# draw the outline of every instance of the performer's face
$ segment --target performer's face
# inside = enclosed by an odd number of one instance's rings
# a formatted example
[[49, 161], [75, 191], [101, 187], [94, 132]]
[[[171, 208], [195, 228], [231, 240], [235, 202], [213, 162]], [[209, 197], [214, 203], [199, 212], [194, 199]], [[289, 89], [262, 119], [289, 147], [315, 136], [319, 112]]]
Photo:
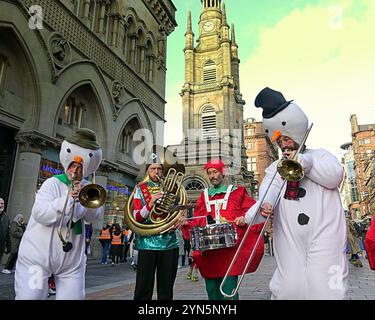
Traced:
[[280, 148], [282, 152], [283, 152], [288, 149], [289, 150], [297, 150], [298, 148], [298, 144], [288, 136], [283, 136], [282, 134], [277, 140], [278, 147]]
[[207, 171], [207, 174], [210, 181], [213, 186], [219, 186], [222, 184], [223, 180], [223, 176], [217, 169], [213, 168], [209, 168]]
[[157, 175], [160, 179], [162, 176], [162, 166], [159, 164], [151, 164], [148, 168], [147, 172], [150, 179], [155, 182], [157, 182], [160, 180], [156, 177]]
[[69, 180], [78, 180], [78, 181], [82, 180], [83, 171], [83, 167], [82, 164], [75, 162], [73, 162], [69, 167], [67, 171], [68, 176]]

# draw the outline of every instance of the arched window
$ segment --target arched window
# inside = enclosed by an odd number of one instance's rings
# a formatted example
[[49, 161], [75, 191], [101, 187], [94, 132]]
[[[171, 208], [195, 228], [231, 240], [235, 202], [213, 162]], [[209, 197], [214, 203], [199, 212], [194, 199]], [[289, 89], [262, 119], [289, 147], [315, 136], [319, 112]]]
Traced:
[[203, 66], [203, 82], [206, 83], [212, 83], [216, 82], [216, 65], [214, 61], [210, 60], [208, 60]]
[[146, 46], [146, 79], [148, 82], [152, 82], [153, 81], [154, 73], [154, 57], [152, 49], [152, 44], [150, 40], [148, 40]]
[[134, 134], [140, 127], [138, 120], [136, 118], [132, 118], [126, 125], [122, 133], [120, 143], [120, 152], [130, 155], [132, 155], [132, 153], [136, 145], [136, 143], [133, 139]]
[[204, 184], [200, 181], [195, 179], [190, 179], [192, 180], [188, 180], [185, 184], [185, 190], [188, 191], [204, 190], [205, 188]]
[[95, 0], [91, 0], [89, 1], [88, 16], [87, 16], [89, 27], [92, 31], [93, 30], [95, 18], [95, 8], [96, 2]]
[[135, 64], [135, 59], [137, 43], [137, 36], [135, 32], [135, 25], [134, 21], [132, 17], [130, 17], [127, 22], [128, 22], [127, 45], [126, 43], [126, 46], [128, 51], [127, 54], [127, 62], [132, 65]]
[[202, 139], [216, 138], [217, 137], [216, 128], [216, 114], [215, 109], [211, 106], [207, 106], [203, 109], [202, 114]]
[[142, 30], [138, 30], [138, 34], [137, 39], [138, 37], [136, 52], [136, 59], [135, 63], [137, 66], [137, 71], [141, 74], [143, 75], [145, 72], [145, 53], [146, 47], [145, 42], [145, 38], [144, 34]]

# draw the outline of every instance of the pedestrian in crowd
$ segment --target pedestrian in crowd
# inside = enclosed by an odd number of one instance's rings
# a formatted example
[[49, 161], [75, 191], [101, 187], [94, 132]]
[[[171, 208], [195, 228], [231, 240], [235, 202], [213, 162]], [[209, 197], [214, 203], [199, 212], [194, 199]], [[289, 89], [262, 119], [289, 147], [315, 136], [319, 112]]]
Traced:
[[124, 262], [127, 262], [127, 260], [131, 243], [134, 236], [134, 234], [127, 226], [126, 228], [126, 242], [124, 242]]
[[128, 240], [128, 236], [129, 232], [127, 228], [123, 225], [122, 228], [123, 242], [121, 246], [121, 250], [120, 261], [122, 263], [126, 261], [126, 257], [125, 252]]
[[[151, 300], [153, 293], [155, 274], [156, 272], [157, 290], [157, 300], [173, 300], [173, 288], [177, 272], [179, 252], [178, 251], [178, 242], [175, 230], [171, 230], [158, 235], [146, 236], [141, 235], [137, 236], [135, 247], [138, 251], [138, 259], [134, 300]], [[146, 173], [149, 178], [148, 181], [141, 183], [136, 186], [133, 202], [133, 215], [138, 223], [147, 223], [149, 219], [149, 215], [157, 200], [163, 196], [160, 187], [160, 179], [163, 175], [163, 165], [160, 157], [156, 152], [147, 155]]]
[[[266, 169], [266, 173], [259, 190], [259, 199], [264, 199], [262, 204], [258, 203], [247, 212], [245, 220], [249, 223], [256, 214], [260, 206], [265, 209], [261, 215], [274, 212], [273, 225], [274, 250], [277, 266], [270, 283], [271, 299], [343, 299], [347, 298], [348, 280], [348, 263], [345, 252], [346, 234], [346, 226], [345, 217], [338, 188], [343, 180], [343, 168], [335, 156], [323, 149], [311, 150], [302, 145], [297, 158], [298, 163], [303, 167], [304, 175], [300, 181], [287, 181], [276, 171], [280, 161], [275, 161]], [[281, 151], [284, 159], [292, 159], [302, 143], [308, 131], [308, 118], [299, 106], [291, 101], [286, 101], [283, 95], [279, 92], [266, 87], [257, 95], [254, 106], [263, 108], [263, 124], [266, 133], [272, 142], [277, 144]], [[340, 285], [332, 285], [332, 273], [341, 280]]]
[[[103, 219], [104, 213], [104, 206], [92, 209], [84, 207], [78, 199], [81, 189], [90, 182], [82, 179], [95, 173], [100, 164], [102, 157], [102, 150], [96, 139], [96, 135], [91, 129], [79, 128], [72, 136], [65, 139], [62, 143], [60, 154], [60, 161], [65, 171], [64, 174], [56, 175], [44, 181], [37, 193], [28, 224], [21, 241], [16, 267], [15, 278], [16, 300], [33, 300], [46, 299], [48, 292], [48, 278], [53, 273], [56, 283], [56, 300], [81, 300], [85, 298], [85, 276], [86, 266], [84, 222], [92, 222]], [[36, 278], [36, 272], [39, 280], [37, 285], [30, 285]]]
[[100, 233], [99, 240], [102, 246], [102, 251], [101, 264], [107, 264], [108, 262], [108, 257], [110, 249], [111, 243], [112, 238], [111, 227], [107, 222], [106, 225], [104, 225]]
[[9, 256], [6, 264], [4, 270], [3, 268], [2, 273], [9, 274], [12, 272], [15, 266], [17, 259], [20, 242], [25, 230], [25, 224], [24, 217], [22, 213], [18, 213], [15, 217], [10, 225], [10, 239], [11, 245], [10, 256]]
[[[183, 250], [184, 252], [182, 258], [182, 265], [185, 266], [185, 261], [190, 267], [191, 261], [190, 257], [192, 257], [191, 252], [190, 234], [188, 228], [183, 228], [181, 227], [180, 229], [182, 234], [183, 242]], [[192, 211], [191, 214], [187, 213], [187, 218], [191, 218], [192, 216]], [[191, 205], [191, 203], [188, 204]]]
[[178, 241], [179, 247], [179, 257], [180, 263], [178, 266], [178, 268], [185, 266], [185, 257], [184, 246], [184, 242], [180, 228], [176, 229], [176, 236]]
[[369, 219], [369, 223], [370, 225], [366, 233], [364, 242], [365, 246], [367, 259], [371, 270], [375, 270], [375, 219]]
[[52, 295], [56, 295], [56, 286], [55, 279], [53, 274], [52, 273], [48, 279], [48, 297]]
[[266, 229], [264, 232], [264, 241], [265, 255], [270, 255], [270, 235], [268, 231]]
[[11, 248], [10, 238], [9, 231], [9, 219], [4, 209], [5, 207], [4, 199], [0, 198], [0, 266], [1, 264], [2, 258], [4, 253], [7, 254], [10, 252]]
[[113, 231], [112, 236], [112, 238], [110, 250], [110, 255], [112, 258], [112, 266], [118, 265], [119, 263], [121, 254], [124, 235], [121, 229], [120, 225], [116, 224]]
[[349, 213], [347, 212], [346, 216], [347, 228], [347, 245], [348, 243], [350, 257], [349, 260], [350, 263], [357, 267], [363, 267], [363, 265], [360, 259], [359, 255], [362, 251], [360, 247], [359, 242], [358, 235], [353, 222]]
[[91, 255], [91, 240], [93, 232], [92, 224], [90, 223], [85, 222], [85, 240], [86, 238], [85, 247], [85, 254], [87, 255]]
[[[225, 173], [224, 174], [225, 164], [219, 159], [213, 159], [203, 166], [213, 187], [204, 190], [198, 199], [194, 211], [194, 217], [197, 218], [181, 222], [182, 228], [193, 228], [199, 226], [206, 227], [206, 223], [213, 224], [229, 223], [236, 231], [237, 235], [236, 245], [233, 247], [223, 248], [219, 250], [208, 250], [203, 253], [197, 249], [193, 253], [193, 258], [197, 265], [201, 274], [205, 281], [207, 293], [209, 300], [219, 300], [228, 299], [220, 292], [220, 286], [238, 247], [246, 231], [248, 226], [245, 222], [244, 216], [247, 211], [255, 202], [248, 194], [245, 187], [242, 186], [226, 185], [224, 181]], [[237, 285], [238, 277], [244, 270], [249, 256], [262, 229], [262, 225], [251, 226], [251, 231], [245, 241], [229, 275], [226, 280], [223, 286], [223, 291], [228, 295], [232, 294]], [[255, 251], [253, 261], [245, 272], [247, 273], [256, 271], [264, 252], [263, 237]], [[238, 291], [234, 296], [234, 299], [239, 299]], [[204, 219], [198, 217], [208, 217]]]

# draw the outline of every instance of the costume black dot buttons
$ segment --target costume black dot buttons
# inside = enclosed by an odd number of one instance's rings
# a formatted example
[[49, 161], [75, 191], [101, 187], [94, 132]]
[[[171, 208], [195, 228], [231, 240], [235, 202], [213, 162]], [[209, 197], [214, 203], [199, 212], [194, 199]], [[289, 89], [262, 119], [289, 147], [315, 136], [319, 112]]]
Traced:
[[298, 223], [301, 225], [307, 225], [309, 221], [310, 218], [305, 214], [304, 213], [300, 213], [298, 216]]
[[301, 198], [305, 197], [306, 194], [306, 190], [303, 188], [299, 187], [298, 192], [298, 197]]

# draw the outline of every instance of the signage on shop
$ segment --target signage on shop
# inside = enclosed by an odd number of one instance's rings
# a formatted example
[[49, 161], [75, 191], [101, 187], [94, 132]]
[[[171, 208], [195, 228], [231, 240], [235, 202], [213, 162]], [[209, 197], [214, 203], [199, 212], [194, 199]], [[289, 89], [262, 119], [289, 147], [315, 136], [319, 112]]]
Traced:
[[64, 172], [55, 168], [51, 167], [47, 165], [43, 165], [42, 167], [42, 171], [44, 171], [49, 172], [55, 174], [53, 175], [63, 174]]
[[107, 190], [112, 191], [116, 191], [122, 193], [126, 195], [129, 195], [130, 193], [128, 188], [127, 187], [123, 188], [114, 186], [112, 185], [108, 185], [107, 183]]

